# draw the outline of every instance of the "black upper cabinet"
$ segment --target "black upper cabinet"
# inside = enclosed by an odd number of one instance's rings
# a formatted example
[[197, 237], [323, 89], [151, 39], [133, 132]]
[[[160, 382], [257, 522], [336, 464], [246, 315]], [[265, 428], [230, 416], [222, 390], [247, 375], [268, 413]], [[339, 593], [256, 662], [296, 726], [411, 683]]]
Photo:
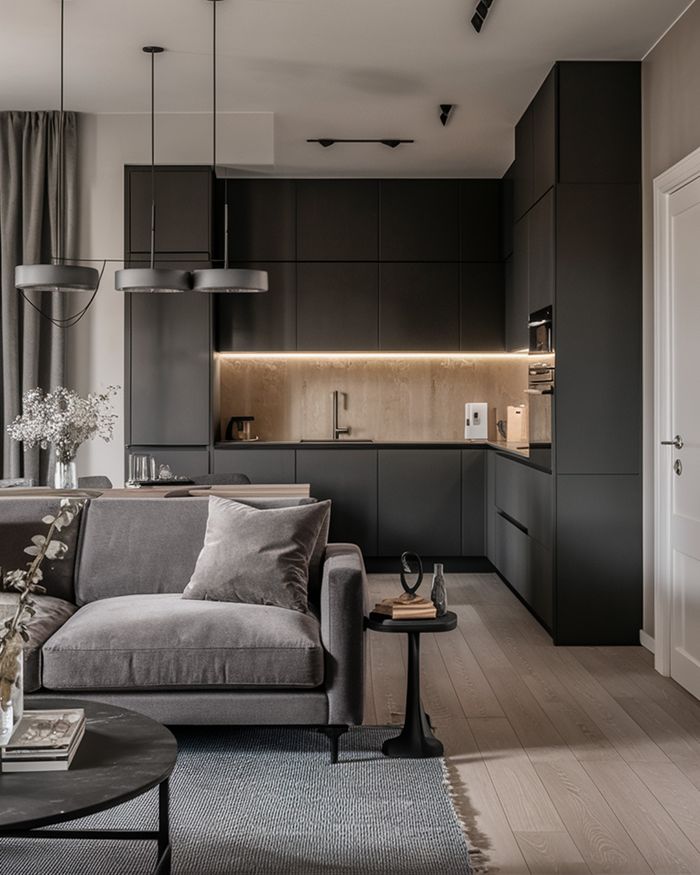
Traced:
[[514, 248], [513, 255], [506, 267], [505, 324], [505, 332], [506, 350], [511, 352], [528, 348], [529, 283], [529, 225], [528, 218], [527, 215], [514, 224]]
[[[204, 259], [209, 257], [211, 246], [213, 200], [211, 168], [194, 167], [158, 167], [155, 173], [155, 252], [167, 255], [169, 260], [192, 257], [184, 254], [201, 254]], [[125, 169], [126, 179], [126, 232], [125, 249], [127, 253], [136, 254], [151, 252], [151, 172], [149, 167], [129, 167]]]
[[501, 262], [501, 184], [499, 180], [491, 179], [462, 180], [460, 187], [461, 260], [465, 262]]
[[514, 217], [516, 221], [522, 217], [532, 204], [533, 200], [533, 113], [531, 104], [515, 127], [515, 163], [513, 172], [514, 178]]
[[393, 264], [380, 264], [380, 349], [385, 350], [401, 350], [453, 351], [460, 349], [459, 296], [459, 265], [423, 263]]
[[[205, 445], [209, 443], [210, 359], [210, 295], [196, 292], [186, 292], [181, 294], [131, 294], [127, 303], [127, 326], [130, 346], [129, 351], [130, 444], [157, 445]], [[195, 267], [184, 263], [183, 268]]]
[[532, 102], [532, 180], [531, 205], [536, 202], [556, 183], [556, 146], [557, 140], [556, 129], [557, 107], [557, 68], [553, 67]]
[[535, 204], [523, 221], [529, 222], [528, 295], [528, 313], [533, 312], [554, 304], [555, 288], [555, 194], [553, 188]]
[[297, 258], [301, 261], [378, 261], [378, 239], [379, 183], [375, 180], [298, 180], [297, 185], [297, 219], [298, 223]]
[[512, 255], [513, 249], [514, 197], [514, 177], [515, 165], [513, 162], [501, 181], [501, 256], [502, 260], [506, 260]]
[[501, 263], [473, 263], [461, 265], [461, 350], [466, 351], [496, 351], [503, 350], [505, 346], [505, 300], [504, 267]]
[[280, 351], [296, 349], [296, 265], [292, 263], [266, 262], [238, 263], [234, 266], [268, 271], [269, 291], [265, 293], [241, 294], [218, 294], [214, 296], [216, 348], [220, 351]]
[[641, 64], [626, 62], [562, 62], [558, 66], [559, 86], [559, 181], [563, 183], [639, 183], [641, 178], [641, 105]]
[[298, 350], [376, 350], [378, 345], [378, 265], [370, 263], [299, 263], [297, 267], [298, 296]]
[[[228, 183], [229, 221], [229, 252], [232, 261], [295, 261], [296, 257], [296, 189], [294, 180], [278, 179], [271, 180], [249, 179], [230, 179]], [[223, 188], [225, 181], [218, 181], [218, 194], [217, 201], [223, 210]]]
[[459, 180], [400, 180], [382, 180], [380, 184], [380, 261], [434, 261], [439, 262], [460, 261], [459, 202]]

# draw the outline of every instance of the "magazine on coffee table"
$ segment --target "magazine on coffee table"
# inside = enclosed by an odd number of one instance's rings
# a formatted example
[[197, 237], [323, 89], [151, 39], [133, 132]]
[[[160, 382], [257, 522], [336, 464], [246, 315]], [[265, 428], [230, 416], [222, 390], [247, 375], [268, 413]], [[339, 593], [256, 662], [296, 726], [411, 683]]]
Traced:
[[85, 733], [85, 715], [83, 709], [61, 709], [59, 710], [25, 711], [7, 746], [2, 749], [0, 761], [3, 772], [56, 770], [67, 770]]

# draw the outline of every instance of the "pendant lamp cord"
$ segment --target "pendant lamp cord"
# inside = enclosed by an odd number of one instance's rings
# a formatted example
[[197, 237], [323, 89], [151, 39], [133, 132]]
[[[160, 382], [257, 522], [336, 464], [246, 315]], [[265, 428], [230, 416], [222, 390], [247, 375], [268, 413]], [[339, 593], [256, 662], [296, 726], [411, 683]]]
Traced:
[[[217, 170], [217, 6], [218, 0], [212, 0], [212, 23], [212, 165], [215, 181]], [[226, 178], [224, 192], [225, 196], [224, 211], [224, 268], [229, 269], [229, 193], [228, 178]]]
[[155, 53], [151, 51], [151, 156], [151, 218], [150, 241], [150, 268], [154, 269], [155, 233], [155, 102]]

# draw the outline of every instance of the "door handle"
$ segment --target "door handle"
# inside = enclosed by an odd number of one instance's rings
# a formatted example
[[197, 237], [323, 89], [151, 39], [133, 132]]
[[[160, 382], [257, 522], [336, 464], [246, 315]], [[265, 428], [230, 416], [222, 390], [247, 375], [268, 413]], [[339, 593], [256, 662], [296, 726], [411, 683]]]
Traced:
[[684, 444], [683, 440], [680, 435], [676, 435], [673, 440], [667, 441], [661, 441], [661, 445], [674, 446], [677, 450], [681, 450], [683, 448]]

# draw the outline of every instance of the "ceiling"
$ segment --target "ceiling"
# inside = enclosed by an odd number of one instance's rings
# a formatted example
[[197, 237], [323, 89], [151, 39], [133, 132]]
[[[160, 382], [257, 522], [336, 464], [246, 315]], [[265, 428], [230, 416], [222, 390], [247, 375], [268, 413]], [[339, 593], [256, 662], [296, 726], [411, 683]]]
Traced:
[[[689, 0], [496, 0], [480, 36], [468, 25], [476, 0], [225, 0], [219, 3], [219, 108], [223, 111], [271, 111], [275, 113], [276, 174], [351, 175], [500, 176], [513, 158], [513, 126], [556, 59], [640, 59], [689, 4]], [[206, 112], [211, 104], [211, 4], [205, 0], [66, 0], [66, 107], [84, 112], [106, 113], [145, 112], [148, 108], [148, 61], [139, 49], [146, 43], [162, 44], [168, 51], [157, 60], [157, 108], [165, 112]], [[0, 0], [0, 108], [31, 110], [58, 106], [59, 0]], [[394, 150], [374, 145], [338, 145], [328, 149], [305, 143], [306, 137], [414, 137], [417, 143]], [[456, 115], [445, 129], [438, 121], [438, 103], [457, 103]]]

